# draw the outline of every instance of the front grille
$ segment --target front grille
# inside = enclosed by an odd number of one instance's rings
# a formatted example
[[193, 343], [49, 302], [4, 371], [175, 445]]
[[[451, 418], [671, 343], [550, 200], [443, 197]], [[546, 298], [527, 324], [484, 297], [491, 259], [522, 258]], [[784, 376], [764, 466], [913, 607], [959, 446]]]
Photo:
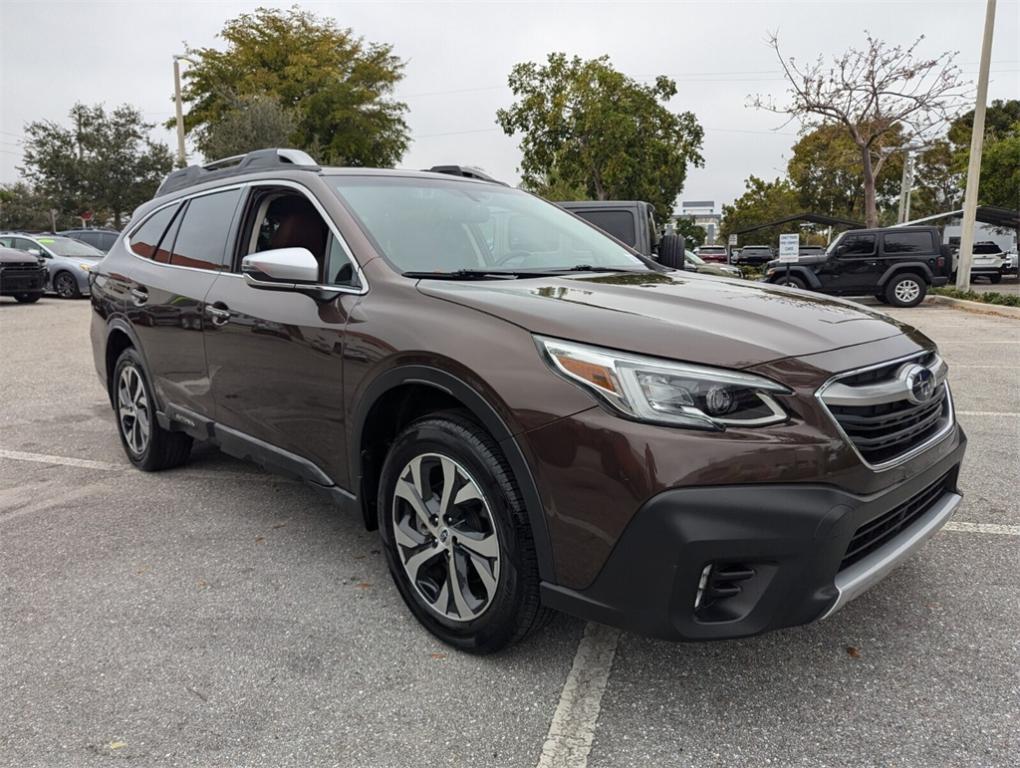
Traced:
[[9, 290], [38, 288], [44, 285], [46, 272], [36, 264], [29, 263], [21, 264], [9, 264], [0, 267], [0, 288]]
[[947, 394], [944, 385], [935, 397], [926, 403], [915, 405], [906, 400], [867, 406], [829, 406], [830, 411], [865, 460], [872, 464], [879, 464], [893, 459], [937, 433], [943, 425], [947, 409]]
[[931, 508], [949, 489], [949, 475], [946, 474], [907, 501], [867, 522], [856, 531], [840, 564], [842, 570], [859, 561], [906, 529]]
[[[948, 387], [944, 381], [946, 366], [936, 354], [929, 353], [905, 361], [899, 360], [840, 377], [820, 391], [821, 400], [864, 461], [873, 467], [889, 464], [946, 431], [952, 420], [952, 406]], [[930, 373], [934, 388], [929, 398], [919, 403], [910, 391], [910, 378], [918, 368], [926, 368]]]

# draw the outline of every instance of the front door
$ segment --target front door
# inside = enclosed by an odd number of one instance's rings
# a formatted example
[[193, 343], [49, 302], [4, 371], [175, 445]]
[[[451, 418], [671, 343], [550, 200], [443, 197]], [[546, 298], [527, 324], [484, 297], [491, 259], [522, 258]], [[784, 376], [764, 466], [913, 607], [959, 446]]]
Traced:
[[841, 239], [836, 253], [825, 262], [822, 270], [818, 273], [824, 290], [847, 295], [868, 295], [874, 293], [881, 273], [877, 251], [876, 238], [874, 234], [861, 234], [859, 235], [848, 235]]
[[[218, 424], [313, 463], [334, 483], [345, 488], [348, 480], [342, 381], [342, 357], [345, 327], [350, 313], [362, 293], [351, 258], [338, 232], [312, 195], [299, 187], [273, 183], [250, 188], [231, 271], [220, 274], [207, 297], [206, 351]], [[338, 288], [330, 299], [315, 299], [302, 293], [252, 288], [240, 274], [240, 259], [249, 253], [288, 247], [305, 247], [319, 260], [321, 284]]]

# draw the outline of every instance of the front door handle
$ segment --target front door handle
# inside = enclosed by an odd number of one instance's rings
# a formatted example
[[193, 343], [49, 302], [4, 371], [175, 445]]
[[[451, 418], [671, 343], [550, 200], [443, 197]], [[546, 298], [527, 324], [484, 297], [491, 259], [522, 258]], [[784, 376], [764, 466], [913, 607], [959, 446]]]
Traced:
[[140, 306], [146, 303], [148, 299], [148, 293], [146, 289], [142, 288], [132, 288], [130, 291], [133, 302], [136, 306]]
[[206, 312], [210, 317], [213, 324], [217, 326], [223, 326], [229, 321], [231, 314], [224, 303], [218, 302], [215, 305], [206, 305]]

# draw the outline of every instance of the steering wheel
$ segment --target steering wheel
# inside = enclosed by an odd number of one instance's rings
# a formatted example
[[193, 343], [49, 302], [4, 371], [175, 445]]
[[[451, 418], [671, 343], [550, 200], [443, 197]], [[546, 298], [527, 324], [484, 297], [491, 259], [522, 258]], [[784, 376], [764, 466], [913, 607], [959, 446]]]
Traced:
[[[522, 266], [527, 260], [531, 258], [531, 253], [526, 251], [519, 250], [515, 250], [509, 252], [502, 257], [496, 260], [495, 265], [500, 267], [505, 266]], [[512, 265], [509, 262], [519, 260], [519, 263]]]

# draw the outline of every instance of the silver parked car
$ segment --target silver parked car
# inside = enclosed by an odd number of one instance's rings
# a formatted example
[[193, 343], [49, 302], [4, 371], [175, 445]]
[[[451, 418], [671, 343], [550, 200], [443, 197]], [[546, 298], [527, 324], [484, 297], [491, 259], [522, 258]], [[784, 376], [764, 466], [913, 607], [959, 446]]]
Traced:
[[89, 294], [88, 272], [105, 256], [102, 252], [87, 244], [68, 237], [46, 234], [2, 233], [0, 237], [0, 246], [27, 252], [43, 259], [48, 272], [46, 292], [55, 293], [62, 298], [76, 298]]

